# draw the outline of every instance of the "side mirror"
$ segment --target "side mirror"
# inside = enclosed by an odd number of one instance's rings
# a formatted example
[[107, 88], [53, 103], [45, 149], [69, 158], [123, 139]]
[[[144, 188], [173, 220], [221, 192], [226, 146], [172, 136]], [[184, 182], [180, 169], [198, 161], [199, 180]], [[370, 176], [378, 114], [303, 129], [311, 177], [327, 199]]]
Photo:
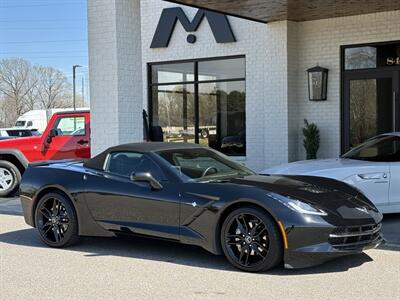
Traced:
[[155, 179], [150, 173], [132, 173], [130, 177], [131, 181], [142, 182], [148, 182], [153, 190], [161, 190], [163, 187], [160, 182]]
[[57, 129], [50, 129], [49, 133], [47, 137], [46, 141], [49, 145], [52, 141], [52, 139], [58, 135]]
[[52, 138], [57, 136], [58, 134], [58, 133], [57, 129], [50, 129], [48, 136], [49, 137], [51, 137]]

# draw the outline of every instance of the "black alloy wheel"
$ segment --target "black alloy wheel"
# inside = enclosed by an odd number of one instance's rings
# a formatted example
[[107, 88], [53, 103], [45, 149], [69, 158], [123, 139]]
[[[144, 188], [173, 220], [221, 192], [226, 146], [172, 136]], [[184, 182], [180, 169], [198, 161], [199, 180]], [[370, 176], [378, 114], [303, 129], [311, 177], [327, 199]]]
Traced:
[[78, 226], [75, 211], [69, 199], [67, 199], [64, 195], [57, 193], [50, 193], [41, 198], [36, 208], [35, 219], [35, 223], [42, 240], [48, 245], [52, 247], [63, 247], [71, 245], [78, 240]]
[[249, 207], [245, 207], [236, 210], [229, 214], [222, 225], [221, 236], [221, 243], [224, 254], [232, 265], [242, 270], [250, 272], [256, 272], [266, 270], [272, 268], [281, 262], [283, 249], [282, 244], [282, 239], [280, 235], [279, 230], [272, 218], [260, 209]]

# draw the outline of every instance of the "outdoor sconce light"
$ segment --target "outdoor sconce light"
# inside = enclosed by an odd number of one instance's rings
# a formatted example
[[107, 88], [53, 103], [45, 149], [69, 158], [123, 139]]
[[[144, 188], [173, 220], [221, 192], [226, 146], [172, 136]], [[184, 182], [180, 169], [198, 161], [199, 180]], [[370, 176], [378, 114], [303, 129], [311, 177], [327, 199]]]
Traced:
[[319, 101], [326, 100], [327, 98], [327, 93], [328, 73], [328, 69], [320, 67], [321, 66], [317, 66], [307, 70], [308, 76], [308, 80], [309, 100], [312, 101]]

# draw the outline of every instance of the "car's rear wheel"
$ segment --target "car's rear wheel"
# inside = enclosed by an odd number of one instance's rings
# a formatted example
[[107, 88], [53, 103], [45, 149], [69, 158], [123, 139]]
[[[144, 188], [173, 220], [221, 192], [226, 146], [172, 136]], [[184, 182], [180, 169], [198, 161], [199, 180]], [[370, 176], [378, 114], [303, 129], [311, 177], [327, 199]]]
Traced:
[[226, 217], [221, 228], [221, 243], [224, 254], [230, 263], [237, 268], [250, 272], [255, 272], [264, 271], [272, 268], [281, 262], [283, 249], [282, 242], [278, 227], [272, 218], [266, 213], [260, 209], [249, 207], [244, 207], [235, 210]]
[[1, 160], [0, 161], [0, 197], [7, 197], [12, 195], [16, 190], [19, 186], [21, 179], [21, 174], [18, 168], [13, 164], [7, 161]]
[[74, 208], [70, 200], [60, 193], [48, 193], [40, 199], [37, 205], [35, 213], [35, 223], [41, 238], [46, 244], [52, 247], [64, 247], [72, 245], [78, 241], [78, 222]]

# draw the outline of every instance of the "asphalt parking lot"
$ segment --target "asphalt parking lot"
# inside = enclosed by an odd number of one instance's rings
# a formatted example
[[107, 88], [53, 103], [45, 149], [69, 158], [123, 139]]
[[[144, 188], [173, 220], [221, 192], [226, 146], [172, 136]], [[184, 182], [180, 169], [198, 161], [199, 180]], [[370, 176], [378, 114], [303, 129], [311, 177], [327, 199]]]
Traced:
[[367, 251], [363, 254], [342, 258], [317, 267], [299, 270], [286, 270], [281, 267], [262, 274], [252, 274], [236, 271], [221, 257], [212, 255], [200, 248], [161, 241], [136, 238], [126, 239], [84, 238], [78, 245], [65, 249], [52, 249], [44, 246], [35, 231], [24, 223], [18, 198], [12, 199], [0, 199], [0, 299], [58, 299], [62, 298], [75, 299], [79, 298], [90, 299], [235, 299], [243, 298], [250, 299], [400, 299], [400, 215], [389, 215], [385, 217], [383, 231], [388, 243], [385, 247]]

